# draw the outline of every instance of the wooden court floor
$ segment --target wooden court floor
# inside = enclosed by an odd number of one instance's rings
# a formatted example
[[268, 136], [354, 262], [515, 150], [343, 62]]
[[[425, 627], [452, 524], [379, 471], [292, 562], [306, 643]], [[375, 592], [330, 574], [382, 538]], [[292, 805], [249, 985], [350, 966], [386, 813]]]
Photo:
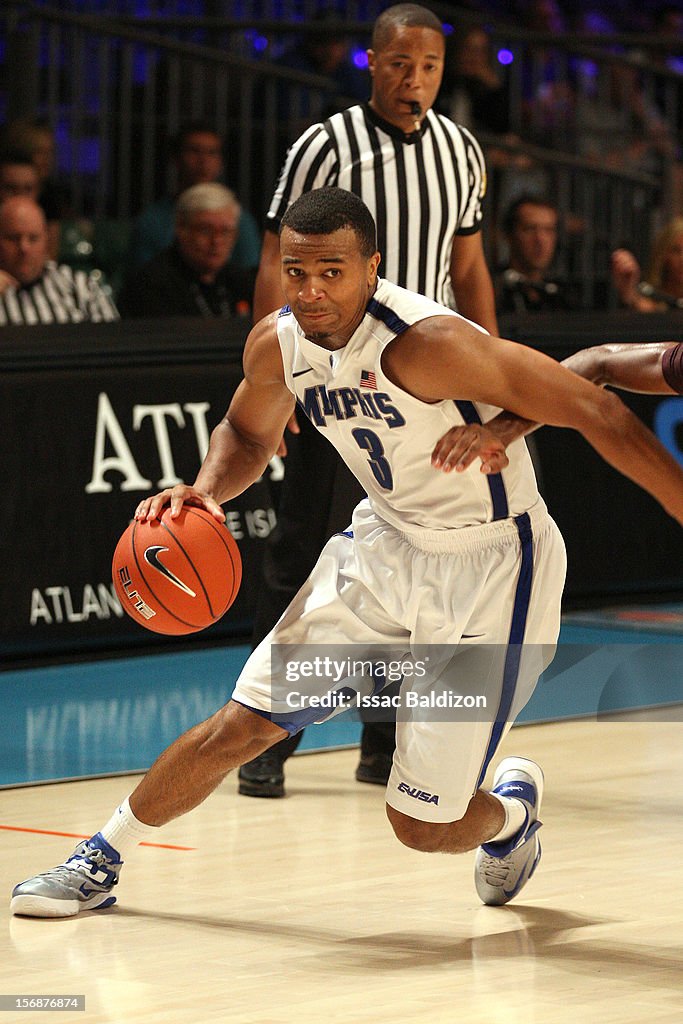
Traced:
[[[679, 721], [580, 721], [514, 728], [502, 751], [536, 757], [546, 770], [542, 863], [518, 901], [502, 909], [480, 906], [472, 882], [472, 854], [458, 858], [420, 854], [401, 847], [389, 832], [380, 789], [354, 782], [355, 750], [298, 757], [288, 766], [288, 799], [270, 802], [237, 797], [232, 777], [203, 806], [164, 829], [159, 842], [193, 849], [140, 847], [123, 870], [117, 908], [61, 922], [11, 918], [4, 899], [0, 923], [0, 994], [84, 994], [86, 1012], [0, 1013], [0, 1024], [12, 1021], [128, 1022], [132, 1024], [198, 1024], [223, 1020], [239, 1024], [428, 1024], [679, 1024], [683, 1019], [683, 725]], [[8, 828], [91, 834], [136, 780], [117, 777], [0, 792], [2, 879], [7, 898], [14, 882], [63, 860], [77, 840]]]

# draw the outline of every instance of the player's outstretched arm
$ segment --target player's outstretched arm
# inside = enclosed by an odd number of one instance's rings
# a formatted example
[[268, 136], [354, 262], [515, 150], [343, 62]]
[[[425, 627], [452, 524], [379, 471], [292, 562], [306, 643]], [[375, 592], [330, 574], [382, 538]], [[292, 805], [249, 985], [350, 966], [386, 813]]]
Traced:
[[245, 376], [235, 393], [226, 414], [212, 432], [208, 451], [193, 485], [176, 485], [140, 502], [134, 517], [139, 520], [157, 518], [169, 504], [172, 517], [178, 516], [184, 503], [201, 506], [222, 521], [225, 517], [220, 505], [241, 493], [261, 476], [278, 447], [286, 424], [294, 407], [294, 397], [285, 384], [282, 362], [275, 327], [275, 316], [269, 316], [256, 325], [250, 334], [245, 348], [244, 359]]
[[540, 352], [506, 340], [484, 336], [461, 320], [445, 317], [435, 317], [424, 321], [399, 336], [384, 350], [383, 367], [390, 379], [420, 399], [431, 402], [443, 399], [464, 399], [499, 406], [529, 421], [577, 429], [605, 460], [656, 498], [669, 514], [683, 525], [683, 469], [655, 437], [613, 392], [605, 391], [576, 375]]
[[[562, 365], [588, 380], [601, 386], [608, 385], [635, 392], [655, 394], [678, 394], [665, 380], [662, 363], [664, 352], [677, 346], [677, 342], [645, 343], [606, 344], [581, 350], [564, 360]], [[432, 454], [432, 465], [444, 471], [463, 471], [477, 458], [482, 459], [481, 472], [494, 473], [506, 468], [507, 459], [503, 452], [511, 442], [537, 429], [541, 425], [504, 411], [483, 426], [474, 425], [452, 428], [437, 444]]]

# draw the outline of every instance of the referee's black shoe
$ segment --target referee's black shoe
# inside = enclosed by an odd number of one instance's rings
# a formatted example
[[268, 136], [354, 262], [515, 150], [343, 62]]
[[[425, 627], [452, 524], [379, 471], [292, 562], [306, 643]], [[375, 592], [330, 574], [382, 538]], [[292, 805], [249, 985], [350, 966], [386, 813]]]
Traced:
[[240, 767], [238, 774], [238, 794], [252, 797], [281, 798], [285, 796], [284, 777], [284, 764], [287, 759], [297, 748], [303, 735], [303, 731], [293, 736], [288, 736], [265, 751], [256, 758]]
[[392, 756], [385, 753], [377, 752], [370, 754], [362, 754], [355, 772], [356, 781], [385, 786], [387, 785], [392, 766]]
[[279, 798], [285, 796], [283, 761], [271, 748], [252, 761], [240, 767], [238, 775], [239, 782], [238, 787], [238, 794], [255, 797]]

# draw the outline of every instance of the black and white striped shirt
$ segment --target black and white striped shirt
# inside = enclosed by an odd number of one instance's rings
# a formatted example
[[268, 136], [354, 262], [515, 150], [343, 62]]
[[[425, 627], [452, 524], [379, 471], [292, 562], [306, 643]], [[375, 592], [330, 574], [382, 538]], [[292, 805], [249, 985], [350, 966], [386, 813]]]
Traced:
[[290, 148], [267, 216], [267, 227], [275, 232], [287, 207], [303, 193], [324, 186], [339, 186], [360, 195], [374, 216], [378, 232], [378, 247], [382, 255], [381, 277], [449, 306], [453, 305], [450, 272], [452, 244], [455, 234], [472, 234], [481, 229], [482, 202], [486, 189], [485, 157], [473, 136], [465, 129], [429, 110], [418, 132], [409, 135], [378, 117], [366, 103], [350, 108], [310, 127]]
[[48, 261], [40, 278], [27, 286], [6, 288], [0, 295], [0, 325], [27, 325], [61, 323], [96, 322], [119, 320], [119, 315], [112, 298], [101, 284], [97, 273], [75, 270], [66, 265], [58, 265], [52, 261]]

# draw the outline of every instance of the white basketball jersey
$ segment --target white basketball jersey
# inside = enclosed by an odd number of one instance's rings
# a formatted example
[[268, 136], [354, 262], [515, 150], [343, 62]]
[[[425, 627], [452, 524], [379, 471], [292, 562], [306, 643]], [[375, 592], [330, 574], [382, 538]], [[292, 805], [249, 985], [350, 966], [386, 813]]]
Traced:
[[525, 442], [520, 439], [506, 449], [510, 464], [501, 474], [482, 475], [478, 458], [464, 473], [444, 473], [429, 462], [434, 445], [449, 428], [467, 423], [487, 421], [501, 410], [478, 402], [445, 400], [431, 404], [419, 400], [390, 381], [382, 372], [381, 359], [385, 346], [415, 323], [432, 316], [459, 315], [427, 298], [380, 279], [360, 324], [344, 348], [331, 352], [306, 339], [288, 306], [282, 310], [276, 323], [288, 388], [295, 394], [298, 404], [318, 430], [329, 439], [365, 489], [375, 513], [396, 528], [409, 533], [416, 529], [445, 530], [477, 525], [521, 514], [542, 503], [538, 493], [534, 472]]

